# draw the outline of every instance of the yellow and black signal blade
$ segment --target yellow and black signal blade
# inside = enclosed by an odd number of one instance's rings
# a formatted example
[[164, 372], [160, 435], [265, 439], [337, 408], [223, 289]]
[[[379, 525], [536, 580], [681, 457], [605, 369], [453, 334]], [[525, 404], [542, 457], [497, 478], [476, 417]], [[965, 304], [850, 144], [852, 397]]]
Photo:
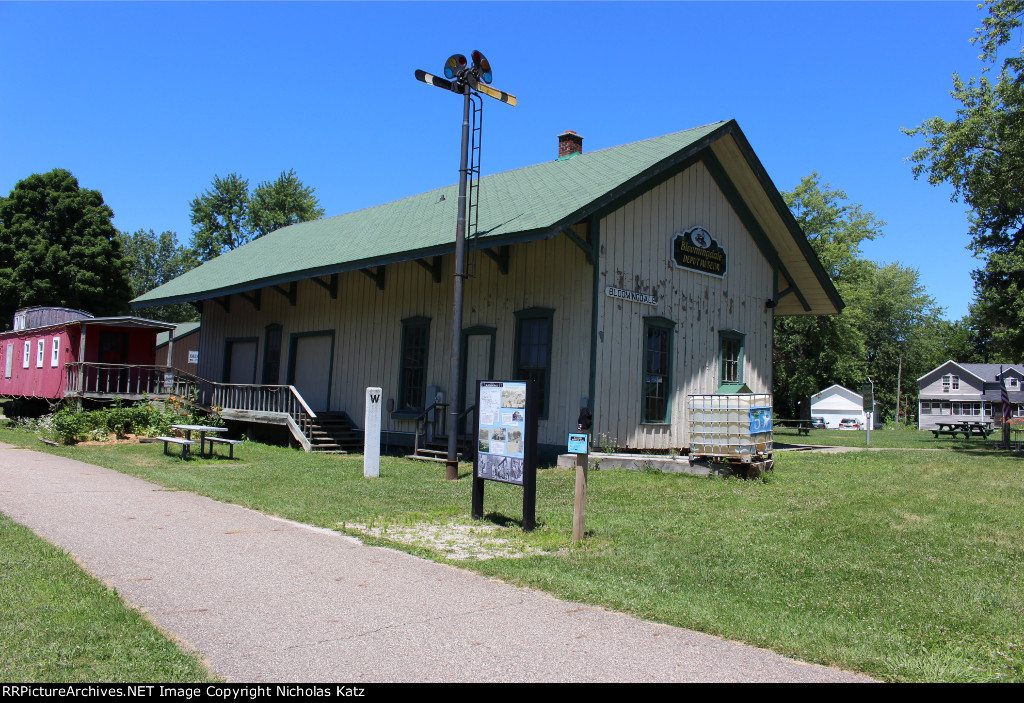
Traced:
[[490, 87], [479, 81], [472, 87], [476, 90], [484, 94], [508, 104], [511, 106], [517, 106], [517, 98], [514, 96], [505, 92]]
[[433, 86], [457, 92], [451, 82], [445, 79], [425, 72], [418, 69], [415, 72], [416, 79]]

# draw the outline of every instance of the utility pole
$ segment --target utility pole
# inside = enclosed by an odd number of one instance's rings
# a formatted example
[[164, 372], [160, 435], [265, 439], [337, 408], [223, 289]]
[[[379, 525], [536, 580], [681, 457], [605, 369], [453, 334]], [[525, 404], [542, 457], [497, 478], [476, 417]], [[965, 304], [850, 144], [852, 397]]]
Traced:
[[901, 378], [902, 368], [902, 355], [899, 356], [898, 376], [896, 400], [896, 416], [897, 428], [901, 428], [902, 426], [900, 419]]

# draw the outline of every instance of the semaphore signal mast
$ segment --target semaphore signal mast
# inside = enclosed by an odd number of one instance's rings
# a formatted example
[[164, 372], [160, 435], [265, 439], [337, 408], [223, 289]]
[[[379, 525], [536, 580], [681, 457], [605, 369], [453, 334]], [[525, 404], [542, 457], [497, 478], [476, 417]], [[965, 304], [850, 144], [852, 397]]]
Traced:
[[[493, 76], [490, 64], [481, 52], [474, 50], [471, 55], [472, 65], [463, 54], [454, 54], [447, 59], [444, 68], [445, 79], [417, 69], [414, 76], [422, 82], [463, 95], [464, 102], [460, 162], [460, 174], [456, 236], [453, 318], [450, 377], [450, 392], [448, 432], [448, 447], [446, 461], [446, 480], [454, 480], [458, 478], [457, 426], [460, 410], [458, 393], [464, 280], [466, 276], [465, 270], [467, 182], [473, 168], [469, 164], [470, 140], [470, 112], [473, 92], [478, 92], [513, 106], [518, 105], [515, 96], [490, 87]], [[474, 169], [479, 172], [479, 164]]]

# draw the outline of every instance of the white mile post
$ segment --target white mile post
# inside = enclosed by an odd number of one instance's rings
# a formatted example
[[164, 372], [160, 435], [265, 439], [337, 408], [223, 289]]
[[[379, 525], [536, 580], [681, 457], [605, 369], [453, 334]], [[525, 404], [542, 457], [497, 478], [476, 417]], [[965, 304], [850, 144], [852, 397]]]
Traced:
[[368, 387], [366, 393], [364, 424], [364, 477], [378, 477], [380, 472], [380, 458], [381, 410], [382, 388]]

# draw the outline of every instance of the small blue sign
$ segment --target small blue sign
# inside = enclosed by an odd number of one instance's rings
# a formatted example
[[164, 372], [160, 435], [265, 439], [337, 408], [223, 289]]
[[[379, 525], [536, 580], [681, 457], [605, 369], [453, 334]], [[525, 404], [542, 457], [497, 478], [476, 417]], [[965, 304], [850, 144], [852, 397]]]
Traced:
[[578, 454], [588, 454], [588, 434], [568, 434], [568, 452]]
[[751, 434], [760, 433], [771, 432], [772, 428], [771, 407], [755, 407], [749, 409], [749, 430]]

